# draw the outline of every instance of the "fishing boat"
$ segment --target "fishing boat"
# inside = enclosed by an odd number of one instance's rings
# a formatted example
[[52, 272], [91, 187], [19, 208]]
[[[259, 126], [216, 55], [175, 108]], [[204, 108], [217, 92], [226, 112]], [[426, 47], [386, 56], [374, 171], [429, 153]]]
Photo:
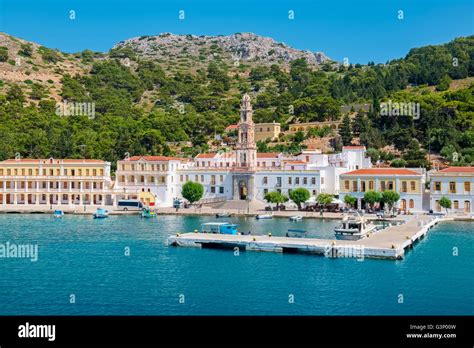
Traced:
[[295, 222], [303, 220], [303, 216], [299, 215], [295, 215], [297, 216], [293, 216], [289, 218], [289, 220]]
[[260, 220], [261, 219], [272, 219], [273, 217], [273, 215], [271, 214], [258, 214], [257, 216], [256, 214], [256, 219]]
[[377, 228], [374, 224], [370, 222], [364, 217], [357, 213], [357, 215], [353, 216], [344, 215], [340, 225], [336, 226], [334, 230], [335, 231], [336, 239], [345, 240], [358, 240], [367, 237], [371, 232], [375, 232]]
[[109, 214], [108, 210], [107, 210], [103, 208], [97, 208], [96, 212], [93, 215], [94, 218], [96, 219], [107, 218]]
[[141, 213], [141, 217], [144, 218], [155, 218], [157, 215], [155, 211], [151, 210], [148, 208], [144, 208]]
[[238, 233], [237, 229], [238, 225], [230, 223], [224, 222], [208, 222], [210, 223], [205, 223], [201, 225], [201, 233], [205, 233], [226, 234], [234, 235], [238, 234]]
[[226, 218], [231, 217], [231, 213], [225, 212], [221, 212], [223, 213], [216, 213], [216, 218]]
[[53, 213], [53, 217], [56, 218], [62, 218], [60, 217], [64, 216], [64, 212], [61, 210], [55, 210]]

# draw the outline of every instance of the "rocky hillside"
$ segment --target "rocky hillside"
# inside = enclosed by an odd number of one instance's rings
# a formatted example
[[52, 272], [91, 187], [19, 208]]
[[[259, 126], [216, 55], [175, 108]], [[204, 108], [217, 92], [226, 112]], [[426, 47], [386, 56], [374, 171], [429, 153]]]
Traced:
[[[308, 65], [317, 68], [322, 63], [329, 61], [329, 58], [322, 53], [297, 50], [282, 43], [250, 33], [239, 33], [227, 36], [207, 36], [163, 34], [156, 36], [145, 36], [129, 39], [119, 43], [106, 53], [93, 52], [89, 50], [72, 54], [49, 48], [0, 32], [0, 93], [4, 94], [12, 84], [21, 87], [30, 101], [37, 102], [41, 95], [48, 95], [57, 101], [61, 100], [62, 78], [66, 75], [75, 76], [88, 75], [94, 62], [117, 58], [123, 64], [128, 66], [127, 59], [131, 57], [129, 66], [136, 69], [137, 61], [149, 60], [158, 64], [166, 71], [172, 74], [178, 71], [195, 71], [200, 68], [206, 69], [208, 64], [213, 61], [221, 61], [230, 67], [235, 69], [240, 66], [239, 72], [247, 75], [253, 66], [277, 64], [283, 68], [288, 67], [288, 63], [299, 58], [306, 58]], [[243, 63], [247, 66], [242, 68]]]
[[14, 84], [18, 85], [28, 94], [38, 90], [38, 87], [50, 95], [56, 100], [60, 99], [59, 94], [61, 90], [61, 80], [66, 73], [72, 76], [79, 74], [80, 75], [84, 73], [90, 65], [86, 64], [75, 56], [55, 50], [41, 46], [41, 45], [11, 36], [4, 33], [0, 33], [0, 91], [6, 90], [9, 85]]
[[250, 33], [238, 33], [226, 36], [177, 35], [169, 33], [164, 33], [157, 36], [143, 36], [129, 39], [117, 44], [114, 49], [130, 48], [139, 55], [146, 58], [160, 60], [167, 60], [171, 58], [193, 58], [202, 63], [207, 63], [218, 57], [236, 63], [261, 63], [266, 65], [275, 64], [286, 64], [298, 58], [306, 58], [309, 65], [316, 66], [330, 60], [324, 53], [298, 50], [269, 38]]

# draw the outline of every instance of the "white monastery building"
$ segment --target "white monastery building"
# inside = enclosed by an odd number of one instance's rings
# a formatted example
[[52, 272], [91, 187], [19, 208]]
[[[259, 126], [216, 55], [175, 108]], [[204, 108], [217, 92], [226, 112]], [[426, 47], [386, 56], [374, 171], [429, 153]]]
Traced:
[[286, 156], [281, 153], [258, 153], [255, 138], [255, 126], [250, 98], [247, 94], [242, 97], [240, 112], [240, 119], [237, 125], [238, 137], [235, 149], [216, 153], [205, 153], [197, 155], [193, 160], [160, 156], [137, 156], [128, 158], [118, 162], [117, 171], [117, 187], [129, 190], [139, 190], [142, 201], [153, 202], [159, 207], [171, 207], [175, 198], [181, 198], [181, 188], [188, 181], [200, 182], [204, 187], [204, 202], [223, 200], [262, 200], [267, 192], [279, 191], [287, 195], [293, 189], [301, 187], [307, 188], [314, 197], [321, 192], [335, 194], [339, 193], [339, 174], [372, 166], [363, 146], [345, 146], [342, 152], [332, 155], [322, 154], [319, 150], [306, 151], [294, 156]]

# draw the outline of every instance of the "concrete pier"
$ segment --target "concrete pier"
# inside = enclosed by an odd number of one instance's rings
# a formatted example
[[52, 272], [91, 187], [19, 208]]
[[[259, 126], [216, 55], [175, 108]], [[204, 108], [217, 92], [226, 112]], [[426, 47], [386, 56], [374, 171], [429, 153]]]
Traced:
[[390, 226], [381, 231], [373, 233], [369, 237], [356, 241], [350, 241], [331, 239], [277, 237], [262, 235], [233, 235], [198, 233], [191, 232], [168, 237], [168, 244], [174, 246], [208, 248], [223, 248], [245, 250], [317, 254], [329, 257], [341, 257], [394, 259], [402, 259], [407, 249], [412, 247], [418, 240], [423, 238], [431, 228], [441, 221], [446, 221], [452, 219], [424, 215], [408, 217], [405, 223], [397, 226]]

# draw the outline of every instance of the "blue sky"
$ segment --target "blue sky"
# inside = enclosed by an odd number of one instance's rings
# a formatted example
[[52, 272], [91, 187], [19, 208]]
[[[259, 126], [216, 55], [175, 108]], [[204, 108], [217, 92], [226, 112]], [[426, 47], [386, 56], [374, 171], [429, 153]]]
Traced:
[[[473, 14], [474, 10], [473, 0], [291, 0], [99, 0], [0, 0], [0, 31], [67, 52], [76, 52], [87, 48], [96, 51], [108, 51], [115, 43], [131, 37], [171, 32], [179, 34], [226, 35], [238, 32], [251, 32], [273, 38], [296, 48], [323, 52], [333, 59], [340, 61], [347, 57], [351, 63], [383, 62], [404, 56], [410, 48], [447, 42], [458, 36], [465, 36], [474, 34]], [[180, 20], [178, 16], [180, 10], [185, 10], [185, 20]], [[69, 10], [74, 10], [76, 15], [74, 20], [69, 19]], [[287, 19], [289, 10], [294, 10], [294, 20]], [[399, 10], [403, 11], [403, 19], [397, 19]]]

